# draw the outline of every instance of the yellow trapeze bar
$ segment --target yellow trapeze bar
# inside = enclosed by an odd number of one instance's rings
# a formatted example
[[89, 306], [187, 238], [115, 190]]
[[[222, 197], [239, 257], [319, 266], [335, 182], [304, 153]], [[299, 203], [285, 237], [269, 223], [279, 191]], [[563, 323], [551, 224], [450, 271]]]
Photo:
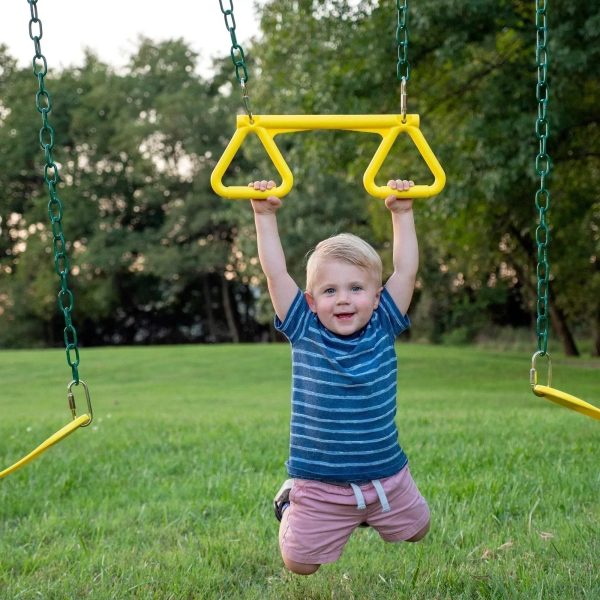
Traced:
[[[446, 179], [445, 173], [419, 128], [419, 114], [405, 115], [404, 122], [402, 115], [253, 115], [252, 123], [248, 115], [238, 115], [236, 131], [214, 169], [211, 176], [211, 186], [217, 195], [231, 199], [264, 199], [271, 195], [282, 197], [289, 193], [293, 185], [293, 175], [274, 140], [276, 135], [303, 131], [332, 129], [379, 134], [382, 140], [363, 176], [363, 183], [367, 192], [374, 197], [385, 198], [390, 195], [408, 198], [428, 198], [437, 194], [443, 189]], [[374, 180], [397, 137], [405, 132], [413, 141], [434, 177], [434, 182], [430, 185], [416, 185], [408, 191], [399, 192], [387, 186], [377, 186]], [[269, 191], [257, 191], [246, 186], [225, 186], [221, 180], [246, 137], [251, 133], [257, 135], [282, 179], [282, 183]]]
[[600, 409], [574, 396], [551, 387], [542, 385], [534, 385], [532, 389], [537, 396], [542, 397], [565, 407], [583, 414], [590, 417], [600, 420]]
[[46, 450], [66, 437], [71, 433], [81, 426], [89, 424], [92, 416], [88, 414], [84, 414], [76, 418], [56, 432], [31, 452], [11, 466], [0, 472], [0, 480], [34, 459]]

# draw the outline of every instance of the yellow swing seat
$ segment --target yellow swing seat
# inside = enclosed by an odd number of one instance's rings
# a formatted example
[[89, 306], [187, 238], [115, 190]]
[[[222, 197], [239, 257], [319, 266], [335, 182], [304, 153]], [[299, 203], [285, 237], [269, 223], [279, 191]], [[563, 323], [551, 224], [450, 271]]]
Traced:
[[[400, 115], [389, 114], [379, 115], [252, 115], [238, 115], [236, 131], [211, 174], [211, 185], [216, 194], [224, 198], [233, 199], [264, 199], [271, 195], [283, 197], [293, 188], [293, 175], [275, 142], [275, 136], [284, 133], [290, 133], [313, 130], [342, 130], [381, 135], [382, 140], [364, 174], [363, 183], [368, 193], [374, 197], [385, 198], [390, 195], [414, 198], [428, 198], [437, 194], [443, 189], [446, 179], [444, 171], [419, 128], [419, 115], [414, 114]], [[435, 178], [432, 185], [416, 185], [408, 191], [399, 192], [387, 186], [376, 186], [375, 178], [397, 137], [404, 132], [411, 138]], [[258, 137], [282, 179], [282, 183], [272, 189], [262, 192], [243, 186], [224, 186], [222, 179], [244, 140], [250, 134], [254, 134]]]
[[570, 394], [548, 386], [542, 385], [533, 385], [533, 394], [556, 403], [562, 406], [596, 419], [600, 420], [600, 409]]
[[[77, 384], [73, 381], [68, 385], [68, 400], [73, 420], [53, 434], [28, 454], [7, 468], [0, 472], [0, 479], [5, 477], [14, 472], [40, 455], [52, 446], [56, 444], [80, 427], [88, 426], [92, 422], [93, 414], [89, 392], [86, 383], [80, 380]], [[75, 402], [73, 394], [71, 390], [72, 386], [82, 384], [86, 397], [88, 409], [88, 413], [77, 416]]]
[[[600, 420], [600, 408], [582, 400], [577, 397], [557, 389], [551, 386], [552, 374], [552, 365], [550, 355], [546, 352], [537, 351], [533, 354], [530, 372], [530, 384], [533, 392], [536, 396], [541, 397], [567, 408], [575, 411], [595, 419]], [[538, 384], [536, 365], [537, 358], [541, 356], [545, 357], [548, 361], [547, 380], [547, 385], [542, 385]]]

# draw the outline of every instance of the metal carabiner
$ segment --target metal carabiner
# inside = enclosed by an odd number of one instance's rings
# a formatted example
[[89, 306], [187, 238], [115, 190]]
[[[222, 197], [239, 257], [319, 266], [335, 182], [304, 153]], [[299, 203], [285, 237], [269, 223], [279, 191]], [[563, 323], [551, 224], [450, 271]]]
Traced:
[[81, 384], [83, 387], [86, 399], [89, 417], [89, 421], [80, 427], [85, 427], [90, 425], [93, 419], [93, 412], [89, 390], [87, 384], [82, 380], [76, 381], [74, 380], [69, 383], [67, 390], [68, 392], [68, 402], [69, 406], [73, 419], [77, 418], [77, 410], [74, 395], [72, 391], [72, 387]]
[[406, 92], [407, 82], [406, 77], [402, 77], [401, 82], [400, 101], [401, 109], [402, 123], [406, 123], [407, 105], [407, 90]]
[[245, 109], [250, 121], [250, 124], [254, 124], [254, 120], [251, 108], [249, 95], [248, 94], [248, 90], [246, 82], [243, 78], [239, 81], [242, 89], [242, 99]]
[[548, 359], [547, 378], [547, 387], [551, 387], [552, 375], [552, 364], [550, 356], [547, 352], [538, 351], [533, 354], [532, 359], [530, 373], [530, 384], [533, 390], [538, 383], [537, 378], [536, 362], [539, 356], [544, 356]]

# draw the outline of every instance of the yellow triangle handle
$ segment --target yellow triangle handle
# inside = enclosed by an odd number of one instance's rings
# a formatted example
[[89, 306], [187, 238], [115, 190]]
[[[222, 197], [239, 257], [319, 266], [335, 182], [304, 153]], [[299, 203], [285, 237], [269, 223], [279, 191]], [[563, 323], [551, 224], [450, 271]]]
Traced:
[[[237, 129], [211, 174], [211, 185], [216, 194], [227, 199], [264, 199], [271, 195], [283, 197], [293, 188], [293, 175], [275, 142], [275, 136], [282, 133], [290, 133], [302, 131], [331, 129], [380, 134], [382, 140], [363, 177], [363, 183], [368, 193], [375, 197], [382, 198], [392, 195], [399, 197], [428, 198], [441, 192], [446, 182], [445, 173], [419, 128], [419, 115], [371, 115], [253, 115], [252, 122], [247, 115], [238, 115], [237, 120]], [[397, 137], [401, 132], [409, 135], [434, 177], [434, 183], [430, 185], [417, 184], [407, 192], [398, 192], [387, 186], [376, 186], [375, 179]], [[222, 179], [246, 137], [250, 133], [255, 134], [261, 142], [282, 180], [281, 184], [272, 189], [261, 192], [244, 186], [224, 186]]]
[[[410, 115], [417, 118], [416, 125], [410, 122], [391, 128], [384, 136], [363, 177], [364, 188], [372, 196], [384, 199], [391, 195], [398, 197], [408, 197], [416, 199], [429, 198], [440, 193], [445, 186], [446, 178], [445, 173], [418, 126], [418, 115]], [[434, 176], [434, 183], [430, 185], [417, 184], [407, 191], [399, 192], [387, 186], [376, 186], [375, 178], [399, 134], [407, 133], [412, 140]]]
[[[216, 194], [224, 198], [233, 199], [264, 199], [271, 195], [283, 197], [290, 191], [293, 185], [293, 175], [274, 140], [274, 133], [264, 127], [256, 126], [256, 116], [254, 116], [255, 124], [240, 125], [239, 119], [236, 131], [214, 169], [211, 175], [211, 185]], [[263, 192], [251, 189], [246, 186], [225, 186], [221, 180], [243, 142], [250, 133], [256, 134], [273, 163], [282, 180], [282, 184]]]

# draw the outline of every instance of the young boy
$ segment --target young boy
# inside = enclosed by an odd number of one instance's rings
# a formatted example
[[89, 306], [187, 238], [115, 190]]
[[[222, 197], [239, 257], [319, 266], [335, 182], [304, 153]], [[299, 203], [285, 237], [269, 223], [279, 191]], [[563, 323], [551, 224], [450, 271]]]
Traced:
[[[412, 297], [418, 265], [418, 249], [411, 200], [389, 196], [385, 202], [392, 215], [394, 272], [382, 287], [382, 259], [369, 244], [352, 234], [341, 234], [320, 242], [308, 260], [306, 292], [302, 293], [288, 272], [278, 232], [276, 214], [282, 200], [272, 195], [265, 200], [253, 200], [259, 257], [276, 315], [275, 325], [292, 343], [293, 382], [290, 454], [287, 466], [289, 477], [275, 498], [275, 511], [280, 521], [279, 544], [284, 563], [293, 573], [310, 575], [323, 564], [337, 561], [354, 528], [364, 524], [374, 527], [386, 542], [419, 541], [429, 530], [429, 509], [410, 475], [407, 458], [399, 444], [395, 422], [397, 369], [394, 340], [410, 323], [406, 313]], [[413, 185], [413, 181], [397, 180], [387, 183], [393, 190], [406, 191]], [[274, 181], [258, 181], [248, 185], [262, 191], [274, 188]]]

